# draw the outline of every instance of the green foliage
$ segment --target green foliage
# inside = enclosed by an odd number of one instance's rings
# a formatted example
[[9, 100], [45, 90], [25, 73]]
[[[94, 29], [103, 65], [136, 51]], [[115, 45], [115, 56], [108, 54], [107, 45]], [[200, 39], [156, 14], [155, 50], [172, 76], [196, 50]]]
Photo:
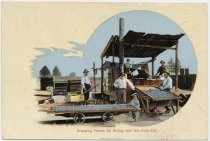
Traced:
[[[170, 57], [170, 59], [168, 63], [168, 67], [170, 74], [175, 74], [175, 64], [174, 60]], [[178, 58], [178, 74], [180, 72], [181, 64], [180, 60]]]
[[175, 72], [175, 64], [172, 58], [170, 56], [170, 59], [168, 63], [168, 67], [170, 74], [174, 74]]
[[46, 77], [51, 76], [51, 74], [47, 66], [44, 66], [40, 71], [39, 73], [40, 77]]
[[61, 76], [61, 73], [57, 66], [55, 66], [55, 69], [54, 67], [52, 75], [56, 77]]

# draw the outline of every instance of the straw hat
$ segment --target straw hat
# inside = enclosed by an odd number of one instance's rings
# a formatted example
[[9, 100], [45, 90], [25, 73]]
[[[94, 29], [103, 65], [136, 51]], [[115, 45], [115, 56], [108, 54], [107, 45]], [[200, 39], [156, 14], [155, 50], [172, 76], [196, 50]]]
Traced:
[[83, 73], [88, 73], [89, 72], [88, 69], [84, 69]]
[[134, 93], [130, 96], [135, 97], [133, 96], [138, 96], [138, 93]]
[[119, 76], [125, 76], [125, 73], [121, 72], [120, 74], [119, 72]]
[[165, 61], [161, 60], [160, 63], [165, 63]]
[[165, 73], [169, 75], [170, 75], [170, 73], [168, 69], [167, 69], [163, 72]]

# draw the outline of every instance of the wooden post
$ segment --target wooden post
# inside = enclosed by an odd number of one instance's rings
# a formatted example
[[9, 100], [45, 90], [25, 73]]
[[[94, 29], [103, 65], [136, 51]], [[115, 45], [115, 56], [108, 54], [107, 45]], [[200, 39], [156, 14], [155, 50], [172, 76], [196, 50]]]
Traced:
[[124, 66], [124, 45], [123, 41], [124, 31], [124, 20], [125, 19], [121, 18], [119, 20], [119, 70], [120, 72], [124, 72], [124, 68], [123, 70]]
[[179, 100], [177, 98], [176, 103], [176, 114], [179, 110]]
[[104, 90], [103, 85], [103, 81], [104, 77], [103, 79], [104, 74], [103, 63], [103, 56], [101, 56], [101, 94], [103, 94]]
[[116, 71], [115, 67], [115, 63], [114, 50], [115, 52], [114, 47], [114, 43], [112, 43], [112, 79], [111, 88], [113, 92], [114, 88], [114, 85], [113, 84], [115, 80], [116, 72], [114, 71]]
[[146, 112], [149, 113], [149, 98], [146, 98]]
[[93, 79], [94, 83], [94, 93], [96, 93], [96, 76], [95, 78], [96, 73], [95, 62], [93, 62], [93, 68], [94, 80]]
[[152, 79], [154, 76], [154, 57], [152, 57]]
[[176, 46], [175, 59], [175, 88], [178, 88], [178, 42], [177, 40]]

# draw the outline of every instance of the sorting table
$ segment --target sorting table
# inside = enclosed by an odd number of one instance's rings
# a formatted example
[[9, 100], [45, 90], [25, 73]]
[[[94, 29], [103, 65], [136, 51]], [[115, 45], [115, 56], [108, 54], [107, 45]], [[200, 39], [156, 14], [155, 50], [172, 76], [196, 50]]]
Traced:
[[[171, 106], [172, 109], [174, 113], [176, 113], [178, 112], [179, 104], [178, 99], [175, 95], [168, 91], [164, 91], [152, 86], [145, 86], [139, 85], [141, 86], [136, 86], [137, 90], [140, 94], [140, 100], [143, 107], [144, 110], [145, 108], [146, 113], [150, 114], [150, 109], [155, 106], [165, 106], [163, 105]], [[176, 110], [175, 110], [173, 106], [176, 106]]]

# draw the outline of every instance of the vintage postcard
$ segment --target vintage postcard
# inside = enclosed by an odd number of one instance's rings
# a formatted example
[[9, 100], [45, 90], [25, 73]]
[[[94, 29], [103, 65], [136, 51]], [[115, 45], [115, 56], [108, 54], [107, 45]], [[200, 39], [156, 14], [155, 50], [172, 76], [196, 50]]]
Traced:
[[208, 40], [207, 29], [207, 4], [193, 3], [111, 3], [41, 2], [2, 2], [2, 9], [2, 133], [3, 139], [92, 139], [137, 140], [204, 140], [208, 138], [208, 134], [207, 67], [207, 44]]

